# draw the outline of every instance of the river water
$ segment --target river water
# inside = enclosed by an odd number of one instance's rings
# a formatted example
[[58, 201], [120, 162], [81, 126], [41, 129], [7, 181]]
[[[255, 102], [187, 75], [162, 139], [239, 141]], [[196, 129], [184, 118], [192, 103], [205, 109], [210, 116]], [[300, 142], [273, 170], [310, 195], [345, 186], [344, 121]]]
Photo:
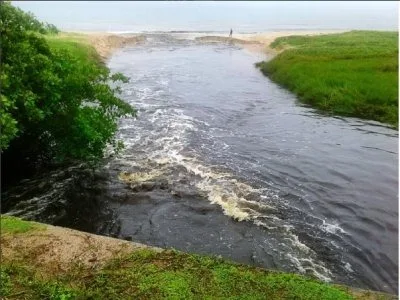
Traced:
[[[238, 262], [315, 276], [323, 280], [397, 293], [398, 267], [398, 132], [381, 124], [358, 119], [326, 116], [298, 103], [295, 96], [264, 77], [253, 64], [266, 58], [228, 44], [199, 44], [193, 41], [161, 35], [148, 35], [146, 44], [120, 49], [108, 62], [110, 70], [121, 72], [130, 77], [130, 82], [122, 86], [122, 98], [139, 109], [137, 118], [125, 118], [120, 121], [118, 137], [124, 141], [126, 147], [119, 156], [109, 158], [94, 180], [94, 184], [84, 184], [78, 180], [74, 184], [81, 185], [81, 191], [70, 198], [79, 199], [73, 208], [65, 208], [70, 221], [59, 221], [54, 223], [162, 247], [172, 247], [189, 252], [218, 255]], [[9, 213], [41, 220], [29, 207], [44, 197], [36, 196], [28, 205], [8, 208]], [[47, 192], [46, 200], [53, 197], [57, 184], [51, 181], [51, 195]], [[68, 172], [60, 177], [60, 182], [71, 179]]]

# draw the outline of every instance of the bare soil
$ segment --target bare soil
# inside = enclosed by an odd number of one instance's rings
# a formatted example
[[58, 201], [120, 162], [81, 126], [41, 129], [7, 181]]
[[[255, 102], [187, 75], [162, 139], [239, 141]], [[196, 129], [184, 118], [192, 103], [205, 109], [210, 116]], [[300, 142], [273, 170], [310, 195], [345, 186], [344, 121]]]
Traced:
[[23, 234], [5, 234], [1, 236], [2, 256], [2, 261], [7, 262], [24, 262], [46, 271], [45, 273], [51, 274], [52, 272], [68, 271], [75, 263], [90, 268], [95, 268], [103, 266], [106, 262], [113, 258], [120, 257], [139, 249], [149, 248], [157, 251], [161, 251], [161, 249], [141, 244], [103, 236], [96, 235], [56, 226], [46, 225], [46, 229], [42, 230], [36, 230]]

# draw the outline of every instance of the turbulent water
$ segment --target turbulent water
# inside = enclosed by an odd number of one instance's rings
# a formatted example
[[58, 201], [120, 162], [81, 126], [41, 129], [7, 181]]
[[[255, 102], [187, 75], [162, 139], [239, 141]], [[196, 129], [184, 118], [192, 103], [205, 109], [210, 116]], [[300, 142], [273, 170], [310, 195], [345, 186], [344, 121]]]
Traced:
[[[122, 86], [122, 98], [139, 109], [137, 117], [121, 119], [118, 136], [127, 145], [121, 155], [108, 159], [104, 168], [98, 171], [89, 185], [77, 179], [69, 184], [80, 185], [80, 191], [73, 194], [62, 191], [63, 198], [75, 198], [75, 206], [63, 208], [71, 220], [58, 223], [89, 231], [165, 247], [172, 247], [190, 252], [220, 255], [243, 263], [312, 275], [324, 280], [397, 293], [398, 267], [398, 230], [397, 173], [398, 132], [377, 123], [357, 119], [323, 116], [312, 109], [299, 104], [294, 96], [266, 78], [253, 65], [263, 57], [227, 44], [202, 45], [192, 41], [161, 34], [147, 36], [147, 42], [139, 46], [125, 48], [115, 54], [109, 62], [109, 67], [130, 77], [130, 82]], [[40, 219], [32, 207], [43, 199], [55, 198], [48, 191], [45, 197], [36, 195], [24, 204], [8, 208], [10, 213]], [[73, 169], [50, 176], [54, 182], [71, 180]], [[53, 194], [57, 184], [51, 182]]]

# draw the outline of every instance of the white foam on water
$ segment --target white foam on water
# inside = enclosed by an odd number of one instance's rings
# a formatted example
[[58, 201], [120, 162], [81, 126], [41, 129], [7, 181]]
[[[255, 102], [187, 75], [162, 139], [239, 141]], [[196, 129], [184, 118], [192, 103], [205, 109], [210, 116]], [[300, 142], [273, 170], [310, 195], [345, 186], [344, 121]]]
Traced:
[[304, 269], [299, 259], [291, 254], [292, 253], [287, 253], [286, 256], [293, 264], [294, 262], [294, 264], [296, 268], [299, 272], [304, 274], [306, 272], [305, 267]]
[[257, 226], [262, 227], [268, 230], [274, 230], [278, 228], [277, 226], [270, 226], [260, 220], [254, 220], [253, 223]]
[[336, 242], [332, 240], [331, 242], [330, 240], [331, 246], [332, 244], [335, 248], [339, 249], [343, 249], [343, 247], [339, 246]]
[[292, 245], [299, 249], [303, 252], [307, 253], [307, 254], [311, 252], [312, 250], [303, 243], [299, 241], [298, 236], [294, 234], [290, 234], [289, 237], [285, 238], [291, 241]]
[[[144, 87], [135, 89], [134, 97], [138, 108], [149, 108], [151, 104], [154, 112], [142, 117], [147, 119], [138, 118], [137, 122], [128, 122], [122, 126], [128, 136], [122, 138], [130, 145], [141, 151], [135, 151], [135, 167], [151, 171], [143, 172], [129, 172], [120, 174], [120, 178], [131, 183], [149, 180], [159, 176], [167, 177], [171, 175], [172, 170], [183, 169], [184, 176], [191, 176], [190, 182], [209, 202], [218, 205], [224, 214], [238, 221], [248, 221], [272, 233], [276, 232], [284, 236], [282, 245], [285, 250], [286, 257], [298, 271], [304, 273], [308, 270], [312, 271], [314, 275], [323, 280], [329, 281], [330, 272], [323, 263], [318, 261], [314, 252], [298, 239], [293, 232], [293, 227], [273, 214], [278, 209], [271, 203], [281, 203], [282, 200], [276, 192], [266, 187], [256, 188], [236, 178], [234, 174], [222, 171], [215, 167], [205, 165], [203, 161], [195, 156], [196, 152], [191, 149], [192, 156], [185, 155], [185, 150], [189, 144], [188, 138], [190, 133], [197, 131], [199, 125], [209, 126], [208, 123], [199, 121], [185, 114], [184, 110], [171, 106], [167, 107], [158, 107], [154, 102], [162, 104], [160, 90], [156, 91]], [[168, 86], [168, 80], [159, 80], [158, 86]], [[131, 124], [134, 135], [128, 132]], [[153, 128], [148, 130], [148, 124], [152, 124]], [[127, 162], [133, 158], [127, 156]], [[175, 181], [174, 177], [168, 181]]]
[[285, 229], [287, 237], [283, 238], [285, 240], [292, 246], [288, 250], [286, 257], [299, 269], [310, 270], [313, 274], [315, 276], [321, 280], [328, 282], [332, 280], [331, 278], [332, 274], [330, 270], [326, 267], [324, 263], [316, 258], [316, 253], [310, 248], [305, 244], [300, 241], [297, 235], [291, 231], [295, 228], [290, 225], [283, 225], [282, 227]]
[[[197, 159], [185, 157], [177, 151], [170, 151], [168, 157], [158, 160], [164, 164], [177, 164], [184, 167], [188, 172], [200, 177], [195, 186], [206, 195], [207, 199], [212, 203], [220, 206], [224, 214], [238, 221], [251, 221], [257, 226], [261, 226], [268, 230], [277, 230], [278, 226], [272, 226], [262, 221], [266, 212], [277, 210], [269, 205], [252, 200], [246, 199], [246, 195], [251, 194], [259, 194], [263, 192], [245, 183], [240, 182], [229, 173], [221, 173], [201, 164]], [[286, 240], [289, 246], [289, 251], [293, 251], [297, 254], [289, 254], [287, 257], [301, 273], [306, 271], [304, 264], [309, 265], [308, 269], [318, 278], [325, 281], [330, 281], [331, 272], [326, 268], [324, 264], [316, 259], [310, 258], [307, 260], [303, 260], [303, 256], [312, 257], [316, 257], [315, 253], [306, 245], [299, 240], [297, 236], [291, 233], [293, 226], [286, 224], [282, 226], [285, 230]], [[271, 215], [270, 219], [283, 223], [278, 217]]]
[[323, 230], [330, 233], [335, 234], [339, 233], [343, 234], [347, 233], [346, 231], [341, 228], [338, 224], [332, 224], [328, 223], [324, 220], [322, 220], [323, 224], [319, 227]]
[[327, 282], [331, 282], [333, 280], [329, 277], [332, 273], [325, 267], [320, 264], [316, 264], [312, 259], [306, 258], [299, 258], [291, 253], [290, 252], [285, 255], [289, 260], [295, 267], [299, 272], [304, 274], [308, 271], [309, 271], [316, 277], [320, 280], [323, 281]]
[[347, 262], [344, 264], [344, 268], [349, 272], [354, 273], [354, 271], [351, 266], [350, 263]]
[[212, 187], [202, 182], [196, 186], [205, 191], [207, 191], [210, 202], [214, 204], [218, 204], [222, 209], [225, 214], [232, 217], [238, 221], [249, 220], [251, 213], [243, 210], [242, 208], [238, 207], [238, 203], [240, 199], [234, 195], [226, 193], [223, 188]]
[[162, 79], [158, 81], [157, 82], [157, 83], [163, 86], [168, 86], [169, 84], [169, 80], [167, 79]]

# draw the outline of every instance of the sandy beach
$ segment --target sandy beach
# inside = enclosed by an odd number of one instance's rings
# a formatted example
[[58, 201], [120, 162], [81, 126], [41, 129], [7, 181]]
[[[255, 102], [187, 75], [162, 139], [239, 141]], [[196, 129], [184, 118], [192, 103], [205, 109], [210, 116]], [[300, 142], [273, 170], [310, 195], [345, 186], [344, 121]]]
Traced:
[[[202, 43], [224, 43], [228, 42], [242, 47], [248, 51], [255, 52], [261, 54], [275, 55], [280, 52], [269, 47], [270, 45], [276, 38], [281, 37], [295, 35], [318, 35], [345, 32], [338, 30], [327, 30], [325, 31], [284, 31], [268, 32], [253, 34], [233, 34], [232, 38], [227, 35], [219, 34], [205, 35], [202, 33], [182, 33], [184, 34], [171, 33], [173, 36], [178, 37], [196, 40]], [[59, 37], [65, 37], [67, 36], [84, 40], [92, 45], [103, 59], [107, 59], [116, 50], [126, 45], [140, 44], [146, 40], [146, 34], [115, 34], [104, 32], [62, 32]]]
[[260, 44], [247, 44], [243, 47], [252, 51], [260, 52], [260, 51], [275, 55], [279, 52], [274, 49], [270, 48], [270, 44], [277, 38], [286, 36], [299, 35], [308, 35], [310, 36], [326, 34], [338, 33], [345, 32], [338, 30], [329, 30], [324, 31], [286, 31], [268, 32], [256, 34], [241, 34], [235, 35], [238, 39], [242, 39], [248, 41], [255, 41]]
[[93, 34], [89, 35], [91, 44], [95, 47], [100, 56], [104, 58], [108, 58], [114, 51], [126, 45], [138, 44], [146, 40], [143, 35], [133, 35], [125, 36], [112, 34], [102, 33]]
[[[271, 48], [270, 45], [276, 38], [287, 36], [298, 35], [310, 35], [308, 36], [327, 34], [338, 33], [345, 32], [340, 30], [325, 30], [323, 31], [276, 31], [266, 32], [254, 34], [233, 34], [233, 38], [230, 38], [226, 35], [214, 35], [219, 37], [221, 42], [223, 41], [227, 42], [233, 40], [233, 43], [241, 46], [245, 49], [254, 52], [272, 55], [272, 56], [277, 54], [280, 52]], [[205, 39], [209, 38], [212, 36], [203, 36], [200, 38]]]

